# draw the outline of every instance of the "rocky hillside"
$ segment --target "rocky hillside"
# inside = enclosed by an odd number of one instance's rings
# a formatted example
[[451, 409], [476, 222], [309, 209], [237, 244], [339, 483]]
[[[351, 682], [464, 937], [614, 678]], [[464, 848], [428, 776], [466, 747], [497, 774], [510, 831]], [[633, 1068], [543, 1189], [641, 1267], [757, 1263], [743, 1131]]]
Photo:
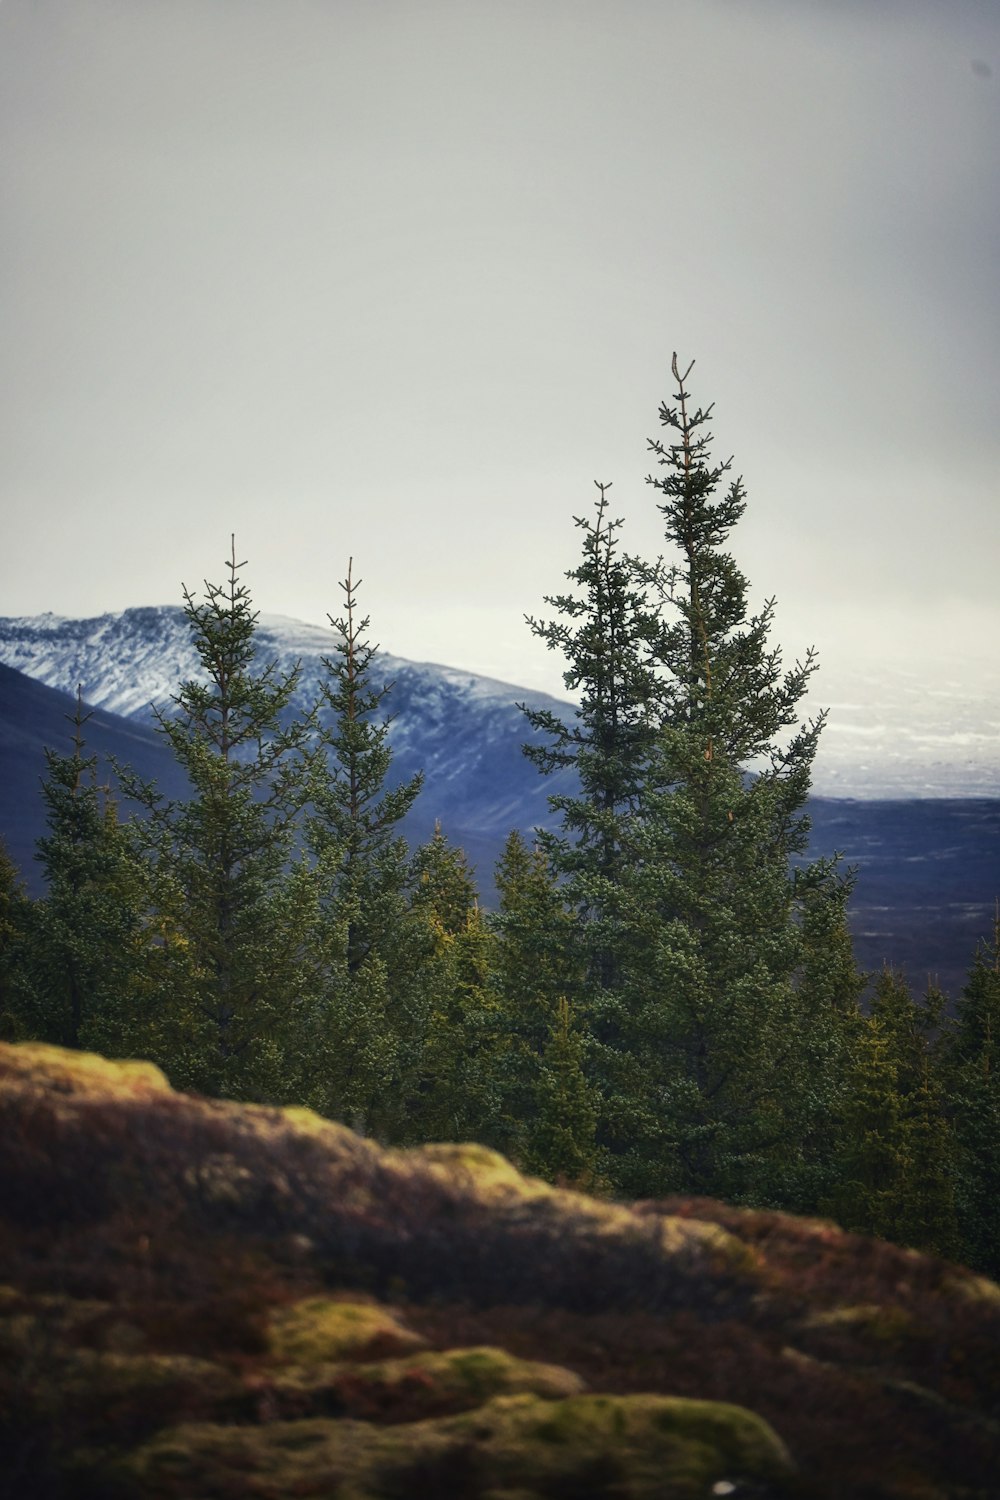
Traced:
[[473, 1145], [391, 1152], [304, 1111], [242, 1106], [176, 1095], [154, 1068], [30, 1045], [0, 1048], [0, 1484], [11, 1497], [192, 1498], [447, 1497], [451, 1500], [842, 1496], [969, 1500], [995, 1496], [1000, 1439], [1000, 1289], [954, 1266], [815, 1223], [703, 1201], [614, 1205], [523, 1178], [506, 1160]]

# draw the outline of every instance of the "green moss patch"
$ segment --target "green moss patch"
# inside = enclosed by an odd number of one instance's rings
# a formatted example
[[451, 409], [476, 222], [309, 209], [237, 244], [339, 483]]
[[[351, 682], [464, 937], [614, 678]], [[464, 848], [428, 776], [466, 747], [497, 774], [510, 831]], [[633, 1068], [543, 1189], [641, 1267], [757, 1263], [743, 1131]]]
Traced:
[[383, 1497], [460, 1494], [470, 1500], [506, 1495], [583, 1500], [628, 1496], [630, 1500], [703, 1500], [714, 1484], [767, 1484], [776, 1496], [793, 1471], [783, 1446], [762, 1420], [735, 1406], [655, 1397], [573, 1397], [553, 1403], [528, 1394], [496, 1398], [471, 1414], [391, 1428], [353, 1421], [308, 1421], [242, 1429], [192, 1424], [161, 1435], [127, 1461], [124, 1471], [138, 1494], [153, 1500], [180, 1500], [195, 1494], [237, 1494], [256, 1500], [283, 1500], [287, 1496], [341, 1496], [345, 1500], [379, 1500]]
[[172, 1092], [164, 1074], [153, 1064], [140, 1061], [111, 1061], [97, 1054], [73, 1051], [42, 1043], [28, 1042], [4, 1049], [3, 1058], [5, 1069], [30, 1079], [32, 1088], [97, 1095], [101, 1098], [131, 1096], [145, 1097], [152, 1093], [168, 1094]]
[[473, 1143], [437, 1143], [404, 1151], [386, 1153], [395, 1164], [410, 1169], [429, 1169], [436, 1175], [472, 1191], [482, 1201], [491, 1202], [552, 1197], [558, 1196], [557, 1191], [539, 1179], [525, 1177], [508, 1159], [492, 1149]]
[[1000, 1285], [988, 1278], [956, 1267], [945, 1279], [943, 1288], [946, 1293], [954, 1294], [967, 1301], [983, 1303], [994, 1309], [1000, 1309]]
[[371, 1359], [402, 1354], [422, 1347], [424, 1341], [409, 1329], [389, 1310], [377, 1305], [317, 1297], [304, 1300], [273, 1312], [270, 1320], [268, 1340], [271, 1352], [280, 1361], [302, 1365], [325, 1363], [349, 1359]]
[[840, 1306], [818, 1312], [807, 1318], [801, 1326], [810, 1331], [825, 1331], [847, 1330], [858, 1333], [883, 1344], [896, 1344], [913, 1329], [913, 1319], [906, 1309], [892, 1306], [887, 1307], [874, 1304], [862, 1304], [851, 1306]]
[[552, 1400], [582, 1393], [586, 1385], [579, 1376], [559, 1366], [520, 1359], [499, 1348], [486, 1347], [424, 1352], [381, 1362], [282, 1367], [268, 1384], [268, 1398], [279, 1415], [311, 1416], [333, 1414], [384, 1422], [402, 1422], [461, 1412], [502, 1394], [531, 1394]]

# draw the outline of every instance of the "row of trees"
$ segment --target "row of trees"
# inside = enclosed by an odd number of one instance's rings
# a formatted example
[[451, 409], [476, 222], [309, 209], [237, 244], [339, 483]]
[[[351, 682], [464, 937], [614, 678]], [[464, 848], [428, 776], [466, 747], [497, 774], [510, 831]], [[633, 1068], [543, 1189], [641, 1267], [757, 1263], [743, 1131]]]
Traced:
[[551, 799], [560, 827], [531, 846], [513, 832], [496, 871], [497, 911], [481, 911], [471, 870], [441, 832], [412, 853], [398, 832], [421, 782], [393, 783], [385, 697], [350, 568], [320, 700], [305, 717], [290, 711], [299, 677], [255, 662], [255, 614], [233, 550], [226, 583], [184, 600], [203, 675], [183, 685], [159, 727], [189, 779], [190, 797], [173, 803], [119, 767], [120, 794], [137, 810], [124, 821], [86, 752], [81, 705], [71, 754], [48, 753], [47, 833], [38, 846], [48, 894], [29, 902], [8, 865], [0, 876], [0, 1008], [6, 1033], [156, 1059], [176, 1085], [233, 1097], [309, 1104], [391, 1142], [478, 1137], [543, 1175], [628, 1194], [703, 1193], [815, 1213], [996, 1269], [1000, 1087], [993, 1054], [1000, 1017], [1000, 952], [983, 947], [954, 1019], [945, 1020], [939, 996], [915, 1001], [900, 975], [883, 974], [866, 1009], [845, 921], [852, 879], [833, 861], [808, 862], [807, 791], [824, 717], [799, 723], [799, 707], [816, 664], [812, 653], [787, 671], [770, 640], [774, 603], [751, 615], [746, 581], [725, 546], [746, 505], [742, 485], [710, 459], [709, 410], [694, 409], [675, 357], [676, 404], [659, 409], [668, 441], [652, 441], [654, 488], [671, 560], [649, 563], [627, 554], [603, 484], [592, 516], [580, 518], [581, 559], [533, 632], [566, 659], [565, 680], [579, 704], [569, 723], [550, 711], [528, 710], [528, 754], [543, 772], [571, 770], [574, 791]]

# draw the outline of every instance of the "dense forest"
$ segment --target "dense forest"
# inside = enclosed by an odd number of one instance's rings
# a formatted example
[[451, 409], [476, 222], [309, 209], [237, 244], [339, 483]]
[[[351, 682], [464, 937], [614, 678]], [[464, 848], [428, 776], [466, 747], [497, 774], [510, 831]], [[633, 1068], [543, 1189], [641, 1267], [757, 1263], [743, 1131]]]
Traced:
[[233, 549], [226, 579], [183, 601], [204, 673], [181, 687], [158, 726], [190, 783], [190, 797], [174, 802], [120, 765], [114, 792], [99, 784], [80, 702], [68, 751], [49, 749], [43, 790], [48, 828], [37, 849], [47, 894], [32, 901], [0, 848], [0, 1034], [156, 1061], [176, 1087], [229, 1098], [308, 1105], [388, 1144], [476, 1138], [542, 1177], [631, 1198], [686, 1193], [811, 1214], [1000, 1273], [1000, 940], [983, 941], [952, 1011], [938, 992], [915, 996], [900, 973], [859, 973], [845, 922], [852, 877], [837, 860], [808, 861], [807, 796], [824, 716], [802, 721], [798, 709], [817, 664], [812, 652], [788, 669], [770, 640], [774, 602], [750, 614], [747, 581], [725, 546], [746, 505], [742, 484], [710, 456], [709, 408], [694, 407], [675, 356], [676, 404], [662, 406], [649, 483], [663, 523], [666, 561], [629, 555], [603, 483], [591, 514], [577, 518], [580, 558], [531, 630], [566, 661], [565, 681], [579, 705], [571, 719], [526, 708], [526, 752], [543, 775], [569, 768], [576, 791], [551, 799], [560, 825], [531, 844], [512, 832], [496, 872], [497, 910], [482, 910], [470, 865], [442, 830], [412, 851], [398, 831], [421, 786], [392, 779], [388, 695], [349, 567], [320, 699], [304, 718], [288, 711], [298, 677], [256, 660], [256, 614]]

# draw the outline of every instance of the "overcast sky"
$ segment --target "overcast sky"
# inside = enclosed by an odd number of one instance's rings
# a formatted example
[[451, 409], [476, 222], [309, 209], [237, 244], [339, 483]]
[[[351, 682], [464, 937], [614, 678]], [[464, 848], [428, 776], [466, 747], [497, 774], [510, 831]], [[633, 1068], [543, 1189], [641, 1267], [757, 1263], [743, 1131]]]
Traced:
[[0, 364], [0, 613], [94, 614], [135, 604], [179, 602], [181, 583], [221, 577], [232, 529], [259, 609], [320, 621], [340, 606], [337, 585], [353, 552], [376, 636], [397, 655], [450, 662], [526, 684], [557, 685], [558, 666], [521, 623], [578, 559], [572, 516], [592, 506], [594, 479], [608, 480], [634, 550], [655, 555], [661, 545], [645, 453], [678, 349], [699, 402], [715, 401], [716, 448], [746, 479], [750, 507], [731, 544], [759, 599], [776, 594], [780, 634], [793, 652], [815, 641], [827, 661], [994, 655], [1000, 621], [1000, 4], [992, 0], [45, 0], [0, 0], [2, 198]]

